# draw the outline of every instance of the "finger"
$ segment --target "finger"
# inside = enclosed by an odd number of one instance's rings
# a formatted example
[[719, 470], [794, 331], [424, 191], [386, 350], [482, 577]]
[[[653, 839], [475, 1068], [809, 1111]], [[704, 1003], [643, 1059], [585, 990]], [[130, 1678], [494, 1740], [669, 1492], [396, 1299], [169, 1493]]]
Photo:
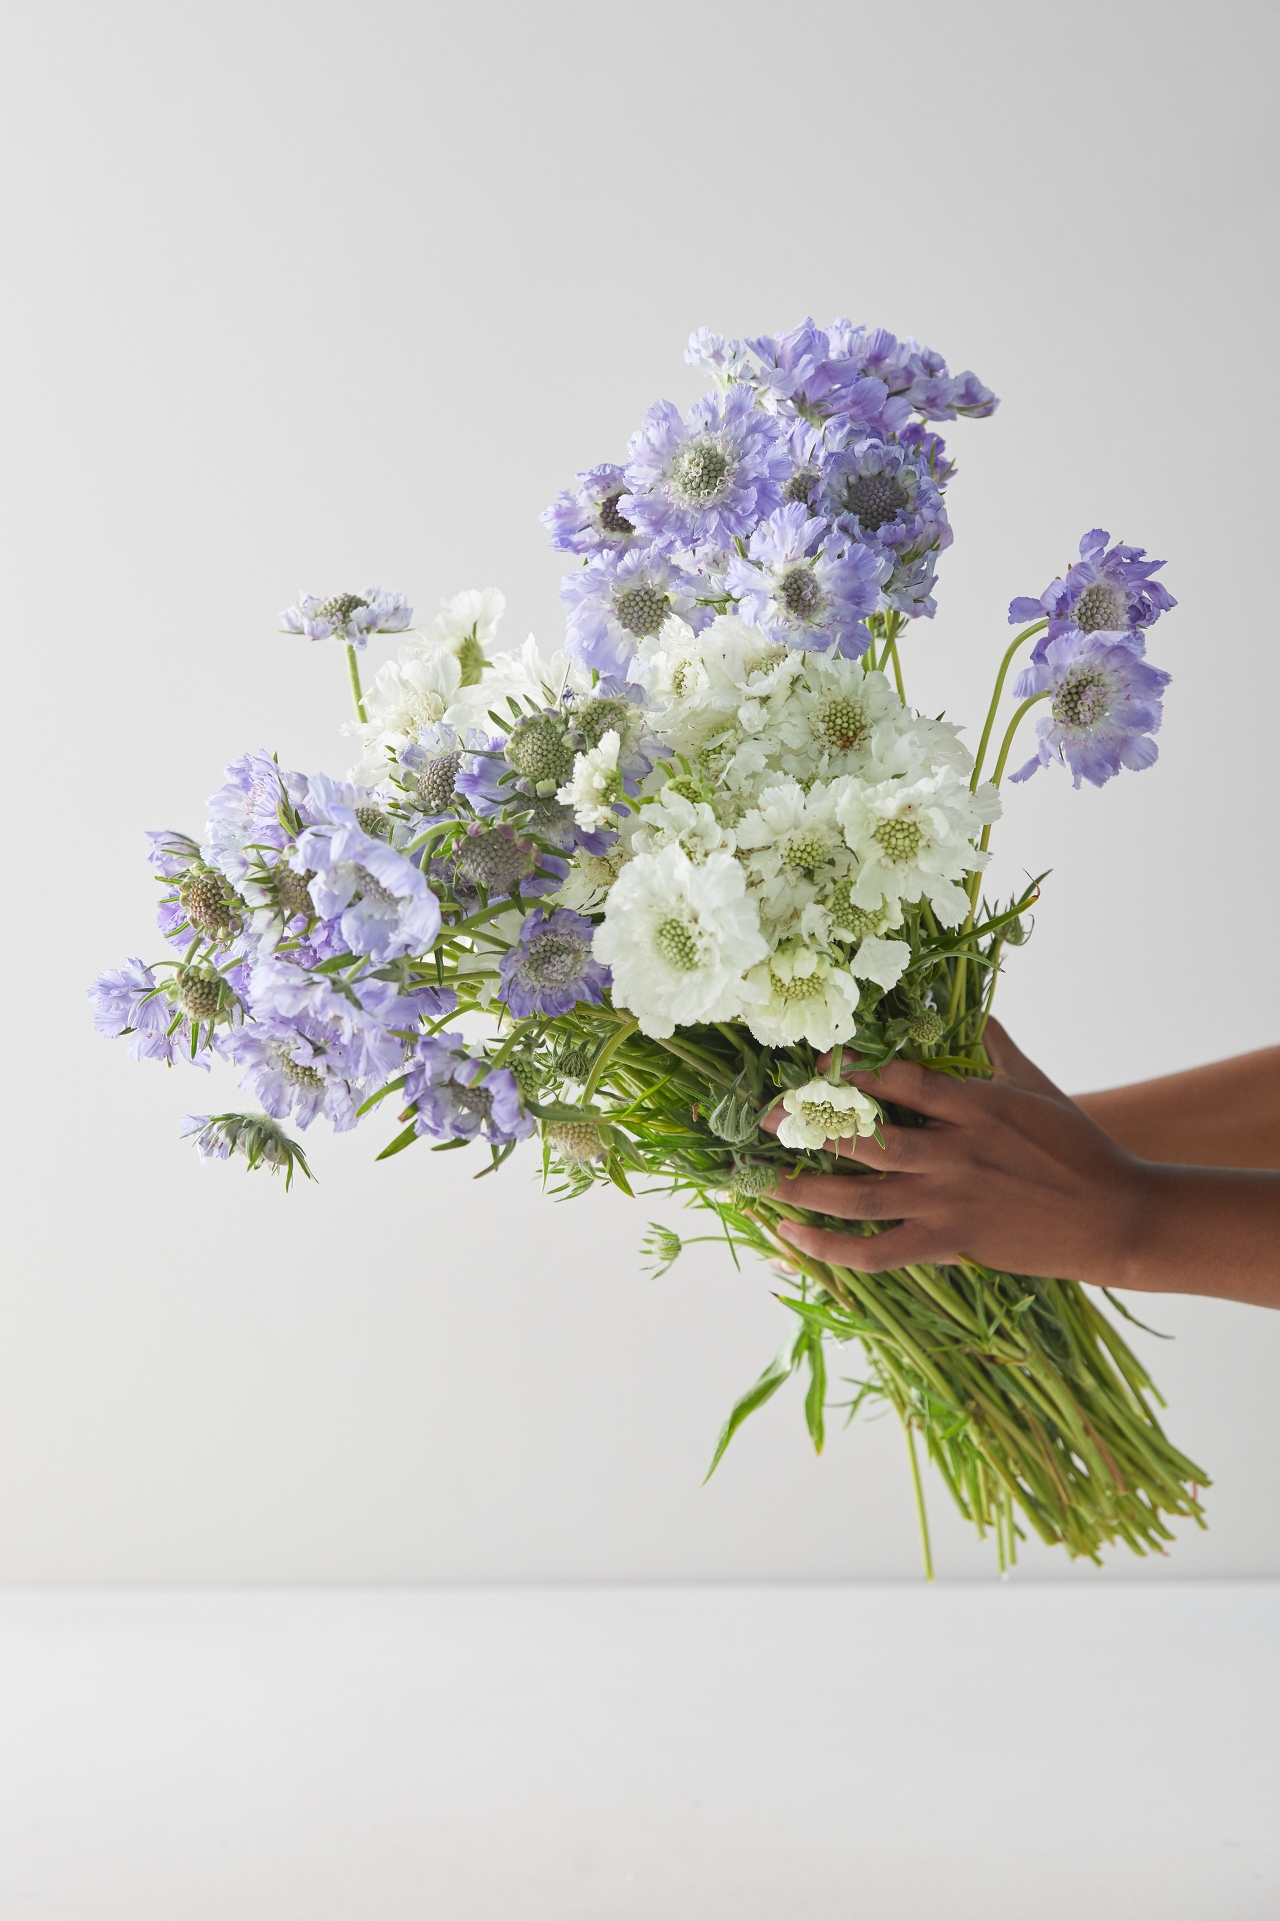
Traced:
[[955, 1136], [946, 1127], [905, 1128], [881, 1122], [878, 1141], [875, 1136], [863, 1136], [837, 1147], [837, 1153], [883, 1174], [916, 1175], [935, 1173], [952, 1164]]
[[992, 1018], [987, 1021], [982, 1038], [989, 1058], [998, 1075], [1005, 1076], [1015, 1084], [1028, 1090], [1064, 1102], [1069, 1098], [1017, 1047], [999, 1022]]
[[793, 1278], [799, 1271], [793, 1263], [780, 1258], [769, 1261], [769, 1267], [776, 1273], [785, 1278]]
[[851, 1083], [876, 1099], [888, 1099], [934, 1119], [963, 1124], [973, 1119], [975, 1088], [939, 1070], [927, 1068], [919, 1063], [895, 1059], [874, 1070], [859, 1069], [848, 1075]]
[[952, 1262], [960, 1258], [950, 1246], [945, 1234], [922, 1223], [906, 1221], [875, 1236], [858, 1236], [851, 1232], [818, 1228], [799, 1223], [780, 1223], [778, 1231], [787, 1241], [812, 1258], [866, 1273], [874, 1273], [924, 1262], [941, 1263]]
[[802, 1173], [779, 1184], [777, 1196], [796, 1206], [848, 1220], [899, 1220], [912, 1204], [904, 1190], [911, 1185], [903, 1175], [891, 1174], [880, 1177]]

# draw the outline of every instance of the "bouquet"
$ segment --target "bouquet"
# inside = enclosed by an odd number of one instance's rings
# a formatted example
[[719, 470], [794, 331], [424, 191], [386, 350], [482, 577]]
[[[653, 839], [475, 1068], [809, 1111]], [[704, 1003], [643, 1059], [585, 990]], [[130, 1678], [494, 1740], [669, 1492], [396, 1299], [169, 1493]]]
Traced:
[[[685, 354], [711, 388], [689, 412], [654, 404], [618, 463], [583, 471], [541, 516], [569, 571], [563, 651], [496, 652], [500, 593], [459, 593], [423, 631], [402, 594], [382, 588], [301, 598], [280, 617], [283, 630], [343, 649], [355, 706], [347, 777], [286, 770], [266, 751], [245, 753], [210, 799], [204, 835], [150, 834], [167, 959], [104, 973], [92, 989], [98, 1028], [142, 1060], [234, 1063], [259, 1109], [187, 1117], [200, 1155], [311, 1177], [297, 1132], [322, 1114], [339, 1130], [395, 1116], [381, 1159], [428, 1141], [437, 1153], [483, 1142], [487, 1175], [534, 1139], [545, 1185], [570, 1198], [598, 1184], [682, 1196], [729, 1248], [789, 1262], [786, 1344], [728, 1416], [712, 1467], [742, 1421], [799, 1369], [812, 1442], [821, 1449], [834, 1359], [862, 1351], [847, 1408], [888, 1401], [904, 1423], [929, 1570], [918, 1444], [1005, 1568], [1027, 1532], [1096, 1561], [1106, 1543], [1159, 1551], [1176, 1516], [1197, 1518], [1203, 1473], [1164, 1437], [1146, 1372], [1093, 1298], [1071, 1281], [993, 1271], [972, 1261], [879, 1270], [873, 1222], [849, 1229], [846, 1265], [811, 1260], [778, 1236], [786, 1220], [824, 1221], [786, 1199], [795, 1169], [860, 1173], [836, 1144], [877, 1130], [882, 1107], [842, 1078], [842, 1058], [872, 1069], [900, 1055], [947, 1076], [989, 1075], [982, 1035], [1006, 953], [1025, 942], [1038, 884], [1001, 903], [981, 891], [1010, 755], [1025, 718], [1039, 708], [1034, 751], [1010, 781], [1056, 766], [1095, 784], [1154, 762], [1166, 675], [1145, 660], [1145, 631], [1174, 604], [1142, 550], [1087, 532], [1076, 561], [1037, 598], [1019, 598], [975, 751], [906, 697], [911, 623], [934, 617], [936, 564], [952, 539], [945, 498], [954, 469], [938, 424], [993, 413], [993, 393], [916, 342], [842, 321], [742, 343], [699, 330]], [[400, 635], [398, 654], [363, 685], [359, 660], [374, 635]], [[681, 1253], [680, 1236], [654, 1225], [645, 1244], [659, 1270]], [[1001, 709], [1018, 654], [1011, 716]]]

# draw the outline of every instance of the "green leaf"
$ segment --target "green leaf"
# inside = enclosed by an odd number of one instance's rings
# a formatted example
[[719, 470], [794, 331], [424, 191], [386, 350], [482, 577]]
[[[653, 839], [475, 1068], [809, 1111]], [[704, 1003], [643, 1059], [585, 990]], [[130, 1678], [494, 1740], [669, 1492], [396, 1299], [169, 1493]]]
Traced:
[[411, 1123], [376, 1157], [380, 1162], [406, 1149], [417, 1137], [416, 1123]]
[[805, 1351], [810, 1370], [810, 1384], [805, 1396], [805, 1415], [808, 1428], [816, 1453], [821, 1454], [824, 1443], [824, 1412], [826, 1388], [826, 1370], [822, 1338], [820, 1334], [810, 1334], [806, 1340]]
[[739, 1399], [731, 1410], [719, 1437], [712, 1461], [704, 1478], [704, 1486], [715, 1471], [731, 1440], [748, 1416], [766, 1403], [795, 1369], [808, 1341], [804, 1331], [785, 1347], [753, 1385]]

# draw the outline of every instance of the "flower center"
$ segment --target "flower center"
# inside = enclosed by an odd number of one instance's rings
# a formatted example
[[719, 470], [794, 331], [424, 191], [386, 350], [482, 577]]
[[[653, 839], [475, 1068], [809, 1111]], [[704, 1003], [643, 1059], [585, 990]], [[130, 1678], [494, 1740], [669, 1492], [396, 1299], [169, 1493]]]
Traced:
[[670, 607], [669, 597], [649, 582], [639, 581], [624, 588], [615, 596], [614, 605], [615, 616], [624, 630], [641, 639], [656, 635], [666, 620]]
[[798, 562], [784, 572], [777, 585], [777, 597], [786, 613], [796, 619], [804, 620], [812, 617], [824, 600], [822, 589], [811, 566]]
[[820, 483], [821, 476], [815, 467], [807, 466], [797, 469], [783, 487], [783, 499], [788, 502], [797, 502], [805, 505], [809, 504], [814, 492]]
[[529, 716], [517, 724], [507, 744], [506, 757], [522, 776], [549, 789], [564, 783], [571, 776], [575, 756], [573, 747], [567, 740], [563, 721], [557, 716], [545, 713]]
[[366, 904], [398, 910], [401, 904], [399, 897], [395, 896], [364, 867], [357, 864], [355, 870], [360, 897]]
[[205, 935], [225, 935], [238, 929], [238, 915], [228, 899], [222, 879], [213, 873], [205, 873], [197, 876], [185, 888], [183, 901], [190, 925]]
[[307, 883], [314, 875], [309, 871], [305, 876], [282, 864], [276, 868], [276, 896], [283, 916], [287, 919], [300, 915], [310, 918], [314, 912], [314, 906]]
[[813, 734], [826, 746], [848, 751], [864, 739], [869, 731], [866, 713], [860, 703], [850, 695], [830, 695], [820, 700], [813, 710], [811, 723]]
[[865, 530], [873, 532], [896, 517], [910, 503], [907, 491], [895, 476], [884, 472], [861, 474], [850, 482], [845, 491], [849, 511], [857, 517]]
[[1096, 581], [1086, 588], [1072, 611], [1075, 622], [1082, 632], [1118, 631], [1127, 627], [1128, 602], [1125, 593], [1103, 581]]
[[582, 943], [557, 933], [548, 932], [534, 937], [528, 947], [521, 969], [528, 978], [548, 986], [561, 986], [577, 979], [582, 971], [584, 952]]
[[673, 915], [660, 923], [654, 931], [653, 941], [661, 956], [672, 968], [682, 972], [695, 971], [699, 965], [699, 946], [695, 933], [683, 918]]
[[887, 859], [895, 863], [906, 864], [914, 858], [924, 837], [918, 822], [906, 817], [883, 820], [875, 830], [873, 837]]
[[487, 1120], [491, 1115], [494, 1097], [492, 1091], [484, 1085], [469, 1086], [455, 1080], [452, 1084], [452, 1091], [458, 1106]]
[[825, 983], [822, 973], [816, 969], [810, 974], [794, 974], [788, 978], [771, 971], [771, 985], [773, 994], [780, 999], [790, 1003], [811, 1001], [825, 996]]
[[821, 1126], [827, 1139], [839, 1139], [843, 1135], [853, 1131], [848, 1111], [837, 1109], [829, 1102], [803, 1101], [801, 1105], [801, 1113], [804, 1120], [812, 1126]]
[[634, 525], [618, 511], [618, 502], [621, 497], [622, 489], [605, 497], [600, 503], [598, 512], [601, 526], [604, 531], [611, 534], [628, 535], [634, 532]]
[[585, 1163], [603, 1159], [605, 1152], [598, 1127], [586, 1122], [553, 1122], [545, 1126], [545, 1137], [560, 1158], [569, 1163]]
[[795, 830], [784, 842], [780, 854], [781, 863], [785, 868], [812, 869], [825, 860], [830, 852], [831, 841], [817, 829], [808, 828]]
[[178, 971], [176, 978], [177, 998], [185, 1013], [196, 1023], [211, 1023], [217, 1016], [224, 1002], [224, 983], [215, 975], [207, 975], [184, 968]]
[[851, 878], [843, 878], [832, 889], [828, 904], [834, 926], [853, 939], [859, 941], [878, 932], [883, 914], [883, 901], [879, 908], [871, 911], [855, 903], [852, 898], [854, 882]]
[[605, 733], [612, 730], [625, 740], [626, 731], [635, 711], [625, 699], [601, 697], [585, 703], [575, 716], [575, 729], [589, 748], [596, 748]]
[[417, 788], [419, 800], [427, 812], [439, 812], [444, 810], [453, 794], [461, 756], [458, 752], [442, 754], [432, 760], [418, 773]]
[[355, 808], [354, 812], [358, 824], [362, 831], [371, 837], [378, 838], [387, 838], [389, 834], [390, 820], [386, 813], [379, 807], [372, 805], [363, 805]]
[[273, 1050], [274, 1063], [277, 1069], [291, 1084], [312, 1090], [320, 1090], [324, 1084], [322, 1075], [314, 1066], [295, 1060], [284, 1046]]
[[369, 605], [368, 601], [357, 595], [348, 593], [333, 596], [324, 602], [320, 610], [320, 618], [333, 622], [340, 627], [345, 625], [353, 614]]
[[457, 855], [457, 866], [464, 878], [492, 893], [509, 894], [537, 863], [532, 844], [518, 839], [509, 829], [505, 833], [500, 827], [467, 834], [460, 842]]
[[1073, 729], [1086, 730], [1097, 727], [1109, 714], [1112, 691], [1109, 676], [1098, 667], [1078, 667], [1070, 670], [1052, 699], [1051, 710], [1055, 722]]
[[670, 477], [673, 491], [691, 505], [706, 506], [723, 491], [733, 464], [728, 450], [713, 437], [692, 441], [676, 454], [671, 464]]

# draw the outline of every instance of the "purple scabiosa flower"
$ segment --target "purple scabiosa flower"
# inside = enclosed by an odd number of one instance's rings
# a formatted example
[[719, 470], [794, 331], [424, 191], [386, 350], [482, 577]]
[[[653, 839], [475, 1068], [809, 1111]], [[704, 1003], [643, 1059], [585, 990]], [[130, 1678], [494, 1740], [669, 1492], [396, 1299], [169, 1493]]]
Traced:
[[[279, 816], [289, 797], [275, 759], [262, 750], [245, 754], [225, 768], [226, 782], [208, 798], [206, 838], [202, 853], [207, 864], [219, 868], [234, 884], [251, 870], [262, 848], [283, 849], [289, 838]], [[303, 777], [294, 775], [291, 783], [297, 788]]]
[[412, 622], [412, 609], [402, 593], [374, 586], [366, 588], [362, 594], [344, 592], [325, 597], [301, 593], [297, 604], [282, 610], [279, 617], [282, 631], [302, 635], [313, 641], [333, 637], [363, 651], [372, 632], [403, 632]]
[[956, 462], [947, 455], [945, 442], [941, 436], [928, 429], [920, 422], [912, 420], [897, 437], [901, 444], [922, 458], [926, 469], [937, 487], [943, 490], [955, 469]]
[[416, 1133], [440, 1139], [473, 1139], [482, 1132], [495, 1147], [525, 1138], [534, 1131], [535, 1121], [521, 1111], [519, 1091], [513, 1074], [507, 1068], [493, 1068], [485, 1058], [468, 1050], [456, 1036], [425, 1036], [418, 1040], [409, 1064], [405, 1084], [406, 1103], [415, 1108]]
[[876, 608], [881, 584], [889, 575], [892, 563], [877, 549], [851, 542], [845, 534], [834, 536], [826, 520], [810, 517], [801, 503], [792, 503], [778, 510], [752, 535], [746, 561], [736, 557], [728, 564], [728, 585], [743, 619], [762, 628], [775, 642], [798, 649], [836, 652], [848, 658], [858, 658], [870, 643], [862, 618]]
[[636, 525], [619, 510], [619, 500], [629, 490], [623, 468], [615, 465], [604, 464], [576, 476], [576, 488], [562, 491], [539, 518], [550, 532], [552, 549], [586, 555], [602, 549], [625, 548], [636, 539]]
[[941, 492], [928, 472], [924, 457], [899, 443], [864, 438], [831, 454], [821, 511], [859, 540], [889, 550], [894, 560], [910, 561], [949, 545], [952, 537]]
[[348, 950], [383, 962], [400, 955], [423, 952], [432, 947], [440, 928], [440, 906], [419, 868], [385, 841], [365, 831], [351, 807], [333, 804], [328, 822], [304, 829], [288, 862], [295, 872], [304, 875], [317, 915], [326, 920], [338, 919]]
[[462, 742], [453, 728], [442, 722], [424, 727], [416, 740], [401, 748], [397, 754], [398, 770], [394, 777], [407, 805], [424, 814], [430, 823], [449, 818], [463, 758]]
[[708, 547], [719, 552], [750, 533], [756, 524], [781, 502], [781, 486], [790, 471], [784, 433], [777, 421], [757, 408], [752, 388], [737, 384], [724, 393], [713, 392], [696, 403], [683, 418], [668, 400], [653, 404], [629, 444], [626, 474], [628, 491], [622, 496], [621, 509], [643, 538], [681, 549]]
[[334, 1025], [303, 1013], [290, 1020], [278, 1016], [245, 1024], [230, 1040], [228, 1050], [236, 1064], [245, 1070], [239, 1085], [254, 1095], [273, 1120], [292, 1118], [303, 1130], [322, 1112], [338, 1132], [354, 1128], [361, 1101], [403, 1063], [403, 1045], [389, 1035], [383, 1074], [369, 1077], [369, 1048], [364, 1037], [347, 1039]]
[[656, 635], [674, 613], [698, 629], [711, 617], [711, 610], [695, 605], [704, 582], [672, 563], [659, 545], [647, 544], [619, 552], [596, 553], [580, 571], [564, 578], [560, 596], [569, 613], [566, 642], [569, 653], [584, 668], [625, 679], [626, 667], [642, 640]]
[[880, 378], [903, 413], [916, 412], [931, 420], [951, 419], [961, 415], [984, 418], [994, 412], [999, 400], [970, 370], [952, 377], [943, 356], [907, 337], [900, 340], [886, 329], [853, 328], [848, 321], [836, 321], [830, 330], [833, 352], [838, 352], [862, 375]]
[[1038, 753], [1010, 778], [1024, 782], [1041, 767], [1057, 761], [1071, 769], [1075, 788], [1085, 779], [1099, 787], [1124, 768], [1142, 770], [1155, 762], [1158, 750], [1152, 736], [1162, 721], [1162, 695], [1172, 676], [1144, 662], [1142, 636], [1131, 631], [1085, 633], [1069, 628], [1048, 644], [1043, 661], [1027, 671], [1031, 693], [1049, 692], [1051, 713], [1039, 722]]
[[368, 976], [336, 988], [331, 976], [313, 973], [289, 959], [270, 956], [254, 964], [245, 992], [252, 1022], [259, 1026], [282, 1022], [340, 1049], [350, 1077], [379, 1084], [402, 1065], [405, 1048], [424, 1019], [437, 1019], [455, 1011], [458, 999], [453, 990], [427, 987], [401, 994], [393, 983]]
[[714, 381], [717, 387], [725, 391], [738, 382], [752, 382], [753, 376], [750, 357], [745, 343], [736, 339], [728, 339], [704, 327], [691, 333], [684, 357], [686, 363], [696, 367]]
[[[224, 1053], [227, 1037], [214, 1031], [206, 1012], [206, 1001], [216, 1013], [222, 1001], [239, 1011], [235, 993], [223, 987], [219, 978], [203, 970], [178, 969], [172, 983], [160, 983], [151, 969], [134, 957], [122, 969], [103, 972], [88, 989], [96, 1031], [104, 1038], [130, 1037], [128, 1052], [134, 1060], [159, 1060], [169, 1065], [179, 1058], [208, 1069], [211, 1053]], [[193, 1054], [193, 1030], [197, 1045]]]
[[746, 343], [762, 364], [759, 380], [762, 404], [785, 414], [797, 414], [814, 424], [837, 415], [849, 416], [864, 427], [890, 433], [907, 420], [910, 407], [892, 401], [883, 379], [867, 374], [851, 361], [845, 349], [844, 335], [850, 323], [837, 321], [830, 330], [818, 329], [810, 317], [785, 335], [760, 337]]
[[[1009, 606], [1009, 624], [1015, 625], [1048, 617], [1048, 629], [1033, 651], [1032, 662], [1044, 661], [1049, 644], [1067, 631], [1140, 633], [1177, 604], [1164, 586], [1151, 577], [1166, 563], [1145, 560], [1145, 549], [1118, 544], [1108, 549], [1110, 534], [1094, 528], [1080, 539], [1080, 559], [1062, 579], [1054, 580], [1039, 598], [1016, 597]], [[1016, 689], [1022, 698], [1035, 690], [1025, 672]]]
[[286, 1191], [290, 1186], [295, 1172], [299, 1168], [306, 1178], [313, 1179], [302, 1149], [266, 1114], [225, 1113], [220, 1115], [187, 1115], [182, 1121], [182, 1134], [195, 1146], [202, 1161], [227, 1161], [234, 1152], [245, 1157], [250, 1170], [266, 1165], [274, 1174], [284, 1170]]
[[498, 993], [516, 1019], [535, 1014], [562, 1016], [581, 1000], [599, 1004], [612, 976], [592, 956], [593, 923], [584, 916], [564, 907], [549, 913], [536, 909], [522, 921], [518, 943], [501, 958], [500, 969], [502, 985]]
[[170, 879], [180, 876], [199, 856], [200, 850], [196, 842], [186, 835], [173, 830], [146, 830], [146, 838], [149, 844], [147, 859], [162, 877]]

